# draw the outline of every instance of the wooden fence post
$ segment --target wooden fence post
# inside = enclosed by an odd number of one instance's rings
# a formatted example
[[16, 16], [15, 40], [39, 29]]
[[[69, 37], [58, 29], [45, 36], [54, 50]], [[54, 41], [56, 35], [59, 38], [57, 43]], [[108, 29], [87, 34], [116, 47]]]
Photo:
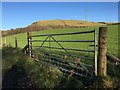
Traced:
[[17, 38], [15, 36], [15, 47], [17, 48], [18, 47], [17, 42]]
[[100, 27], [99, 30], [99, 34], [98, 47], [98, 75], [102, 77], [106, 77], [107, 73], [107, 62], [106, 58], [107, 46], [106, 47], [107, 41], [107, 29], [109, 28], [105, 27]]
[[31, 40], [32, 42], [31, 33], [29, 31], [27, 34], [28, 46], [28, 53], [31, 58], [32, 52], [32, 44]]

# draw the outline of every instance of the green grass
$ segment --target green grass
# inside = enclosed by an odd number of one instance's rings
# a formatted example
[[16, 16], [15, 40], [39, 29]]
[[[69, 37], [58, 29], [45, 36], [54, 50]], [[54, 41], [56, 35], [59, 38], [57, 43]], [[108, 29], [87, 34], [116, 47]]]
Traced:
[[118, 41], [120, 37], [118, 34], [118, 25], [111, 25], [113, 26], [109, 26], [108, 29], [108, 37], [107, 35], [108, 39], [107, 37], [108, 41], [107, 44], [108, 42], [107, 46], [108, 52], [113, 54], [119, 57], [120, 57], [120, 55], [118, 55], [118, 48], [119, 44], [118, 46]]
[[[47, 66], [43, 64], [34, 62], [33, 60], [26, 55], [21, 52], [21, 49], [8, 47], [9, 48], [5, 47], [2, 49], [3, 53], [2, 62], [2, 66], [3, 88], [8, 88], [6, 87], [13, 88], [48, 88], [83, 88], [85, 87], [83, 83], [79, 80], [73, 77], [72, 77], [68, 80], [67, 78], [63, 78], [63, 73], [59, 70], [56, 68], [51, 67], [53, 66]], [[108, 81], [106, 88], [114, 88], [118, 87], [120, 81], [119, 77], [120, 77], [119, 71], [120, 73], [120, 67], [119, 65], [115, 66], [110, 62], [108, 62], [108, 67], [107, 65], [108, 70], [107, 83]], [[101, 88], [102, 84], [99, 80], [95, 80], [94, 83], [87, 87], [94, 88]], [[27, 86], [29, 85], [34, 85], [32, 86]], [[26, 83], [28, 84], [25, 84]]]
[[[7, 84], [9, 84], [6, 86], [12, 85], [14, 85], [10, 87], [12, 88], [17, 87], [23, 88], [22, 86], [20, 87], [19, 84], [22, 85], [22, 83], [27, 82], [23, 79], [25, 78], [29, 78], [32, 85], [33, 84], [37, 86], [34, 88], [39, 88], [37, 87], [44, 88], [52, 88], [56, 86], [59, 82], [62, 76], [62, 72], [61, 72], [56, 68], [54, 68], [50, 66], [43, 65], [40, 63], [36, 64], [33, 60], [21, 52], [21, 49], [17, 49], [9, 47], [10, 48], [5, 48], [7, 47], [3, 48], [3, 53], [2, 68], [2, 72], [3, 82], [4, 82], [3, 86]], [[10, 83], [15, 83], [17, 80], [17, 86], [16, 84], [12, 84]], [[24, 81], [20, 83], [20, 80], [22, 80]], [[5, 87], [3, 88], [8, 88], [6, 87]]]
[[69, 87], [73, 87], [78, 88], [83, 87], [83, 83], [79, 80], [75, 79], [77, 78], [71, 78], [69, 81], [67, 78], [63, 78], [63, 73], [58, 69], [51, 66], [47, 66], [47, 65], [35, 62], [30, 57], [26, 55], [21, 52], [22, 50], [18, 48], [16, 49], [17, 48], [8, 47], [4, 47], [2, 51], [3, 51], [2, 68], [2, 80], [3, 88], [60, 88], [65, 87], [63, 88]]
[[[118, 25], [110, 25], [112, 26], [107, 26], [108, 28], [108, 37], [107, 35], [108, 42], [107, 46], [108, 52], [113, 54], [117, 56], [119, 56], [118, 53]], [[78, 31], [82, 32], [81, 31], [91, 30], [95, 29], [97, 32], [97, 42], [98, 40], [98, 31], [99, 27], [95, 26], [97, 27], [80, 28], [73, 28], [59, 29], [45, 30], [34, 32], [32, 32], [32, 35], [47, 34], [59, 33], [74, 32], [80, 32]], [[6, 37], [6, 41], [7, 45], [10, 44], [13, 46], [15, 46], [14, 41], [15, 43], [15, 37], [17, 37], [18, 41], [18, 47], [23, 48], [27, 43], [27, 34], [25, 33], [20, 33], [22, 34], [18, 34], [9, 36]], [[93, 40], [93, 34], [85, 34], [81, 35], [76, 35], [60, 36], [55, 36], [53, 37], [57, 40]], [[88, 46], [91, 45], [93, 45], [93, 43], [66, 43], [68, 42], [64, 43], [66, 42], [62, 43], [63, 42], [59, 43], [64, 47], [67, 48], [71, 48], [82, 49], [86, 50], [90, 49], [93, 50], [93, 47]], [[45, 40], [46, 37], [36, 37], [38, 38], [33, 38], [33, 40]], [[51, 46], [60, 47], [57, 43], [53, 42], [52, 41]], [[41, 42], [39, 42], [35, 43], [37, 42], [33, 43], [33, 46], [40, 46], [41, 44]], [[49, 46], [49, 42], [48, 44], [46, 41], [44, 45]], [[5, 38], [3, 38], [3, 43], [5, 42]]]

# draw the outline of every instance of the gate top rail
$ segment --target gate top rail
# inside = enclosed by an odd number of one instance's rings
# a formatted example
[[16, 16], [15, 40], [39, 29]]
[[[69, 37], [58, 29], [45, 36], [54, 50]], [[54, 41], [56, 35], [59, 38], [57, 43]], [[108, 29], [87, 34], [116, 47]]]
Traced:
[[[57, 40], [57, 42], [96, 42], [93, 40]], [[44, 40], [33, 40], [30, 42], [44, 42]], [[50, 40], [46, 40], [46, 42], [54, 42], [56, 41]]]
[[30, 37], [34, 37], [47, 36], [54, 36], [67, 35], [79, 34], [83, 34], [92, 33], [96, 31], [94, 30], [90, 30], [92, 31], [88, 31], [76, 32], [65, 33], [53, 34], [48, 34], [38, 35], [34, 35]]

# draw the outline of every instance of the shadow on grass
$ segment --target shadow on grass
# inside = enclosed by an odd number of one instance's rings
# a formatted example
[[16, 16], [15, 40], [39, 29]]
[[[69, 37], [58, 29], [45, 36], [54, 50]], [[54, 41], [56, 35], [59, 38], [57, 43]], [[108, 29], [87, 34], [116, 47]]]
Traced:
[[16, 49], [11, 47], [6, 47], [1, 51], [3, 51], [2, 56], [3, 54], [2, 63], [2, 87], [3, 89], [6, 88], [4, 89], [9, 88], [29, 88], [34, 87], [32, 83], [31, 82], [30, 78], [28, 78], [28, 74], [27, 76], [24, 65], [25, 63], [26, 58], [25, 57], [22, 53], [21, 51], [20, 53], [20, 49]]
[[27, 76], [27, 73], [26, 75], [25, 71], [23, 67], [19, 67], [15, 65], [13, 65], [12, 68], [7, 71], [4, 76], [2, 83], [2, 87], [3, 89], [6, 88], [29, 88], [33, 87], [31, 83], [31, 82]]

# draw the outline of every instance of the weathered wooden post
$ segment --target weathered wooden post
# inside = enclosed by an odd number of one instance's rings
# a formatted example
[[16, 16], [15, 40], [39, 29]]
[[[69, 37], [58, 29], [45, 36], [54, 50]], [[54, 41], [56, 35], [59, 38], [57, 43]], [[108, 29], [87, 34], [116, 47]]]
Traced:
[[31, 58], [32, 52], [32, 42], [31, 33], [29, 32], [27, 33], [28, 45], [28, 53]]
[[18, 47], [17, 42], [17, 38], [15, 36], [15, 47], [17, 48]]
[[99, 30], [99, 35], [98, 48], [98, 75], [102, 77], [106, 77], [107, 73], [107, 62], [106, 58], [107, 46], [106, 47], [107, 43], [107, 29], [109, 28], [105, 27], [100, 27]]

